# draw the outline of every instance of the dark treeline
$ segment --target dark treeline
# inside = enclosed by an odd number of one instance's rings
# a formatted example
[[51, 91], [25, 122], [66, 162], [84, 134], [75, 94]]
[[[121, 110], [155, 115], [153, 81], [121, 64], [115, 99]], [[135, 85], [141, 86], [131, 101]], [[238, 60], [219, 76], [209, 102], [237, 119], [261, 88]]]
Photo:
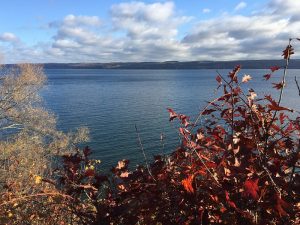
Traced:
[[[284, 62], [281, 60], [237, 60], [235, 61], [196, 61], [182, 62], [176, 61], [154, 62], [123, 62], [101, 63], [50, 63], [40, 64], [46, 69], [228, 69], [232, 68], [237, 65], [242, 65], [244, 69], [267, 69], [275, 65], [282, 67], [284, 66]], [[300, 69], [300, 59], [295, 59], [290, 61], [289, 69]], [[5, 66], [9, 67], [14, 66], [13, 64], [8, 64]]]

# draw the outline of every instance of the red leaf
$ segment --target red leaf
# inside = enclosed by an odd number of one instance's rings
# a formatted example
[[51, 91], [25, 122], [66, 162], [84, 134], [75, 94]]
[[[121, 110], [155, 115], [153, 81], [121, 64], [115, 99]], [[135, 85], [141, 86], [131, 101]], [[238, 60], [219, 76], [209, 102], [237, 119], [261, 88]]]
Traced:
[[277, 104], [275, 100], [273, 99], [271, 95], [265, 95], [265, 99], [272, 103], [273, 104]]
[[250, 195], [253, 199], [258, 200], [259, 196], [258, 193], [259, 189], [258, 184], [258, 179], [254, 179], [256, 180], [249, 180], [245, 181], [244, 186], [244, 195]]
[[90, 177], [91, 177], [95, 175], [95, 170], [93, 169], [87, 169], [85, 172], [85, 176]]
[[182, 184], [187, 192], [192, 193], [194, 193], [194, 189], [192, 185], [193, 180], [194, 176], [195, 175], [191, 175], [186, 178], [187, 179], [182, 180]]
[[290, 57], [293, 53], [294, 55], [294, 50], [292, 46], [292, 45], [289, 44], [283, 52], [282, 56], [284, 56], [284, 59], [290, 59]]
[[292, 112], [293, 112], [293, 110], [285, 107], [280, 106], [276, 103], [274, 104], [268, 105], [268, 106], [270, 110], [279, 111], [286, 110]]
[[219, 75], [216, 77], [216, 81], [221, 85], [222, 83], [222, 79]]
[[283, 88], [283, 83], [281, 82], [279, 83], [271, 83], [273, 84], [273, 88], [275, 88], [279, 90], [282, 88]]
[[269, 80], [271, 78], [271, 74], [265, 74], [263, 77], [266, 79], [264, 80]]
[[276, 196], [276, 203], [275, 208], [279, 214], [280, 218], [282, 216], [286, 216], [287, 214], [286, 209], [287, 211], [290, 207], [291, 206], [277, 195]]
[[241, 67], [242, 66], [238, 65], [229, 73], [228, 77], [232, 79], [231, 80], [237, 83], [238, 82], [237, 77], [237, 73], [240, 71]]
[[272, 124], [271, 127], [278, 132], [282, 130], [275, 124]]
[[207, 162], [205, 163], [208, 168], [216, 168], [217, 166], [218, 165], [214, 162]]
[[284, 122], [285, 118], [288, 118], [287, 114], [286, 116], [282, 111], [279, 116], [280, 122], [282, 125]]
[[187, 135], [190, 135], [190, 131], [187, 129], [180, 127], [179, 130], [180, 134], [181, 134], [185, 137], [187, 138]]
[[280, 67], [278, 66], [271, 66], [270, 69], [273, 73], [274, 72], [280, 69]]
[[182, 124], [186, 127], [190, 125], [189, 118], [188, 116], [180, 114], [179, 116], [178, 116], [181, 121]]
[[294, 123], [290, 122], [286, 130], [285, 129], [285, 133], [288, 133], [293, 130], [293, 124]]
[[217, 110], [211, 109], [207, 109], [203, 111], [202, 114], [202, 115], [206, 115], [210, 114], [215, 111]]
[[236, 204], [232, 201], [230, 199], [229, 194], [226, 190], [225, 192], [225, 196], [228, 204], [232, 207], [236, 209], [237, 208]]
[[170, 116], [169, 121], [171, 121], [177, 117], [178, 117], [177, 113], [174, 112], [171, 108], [167, 108], [168, 112], [169, 110]]

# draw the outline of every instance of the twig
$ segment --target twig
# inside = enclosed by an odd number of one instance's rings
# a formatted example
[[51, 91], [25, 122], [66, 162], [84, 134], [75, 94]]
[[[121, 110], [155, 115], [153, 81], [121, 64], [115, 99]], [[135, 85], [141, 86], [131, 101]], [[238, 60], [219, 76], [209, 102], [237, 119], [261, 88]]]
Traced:
[[156, 181], [156, 180], [153, 176], [150, 170], [150, 169], [146, 155], [144, 149], [139, 133], [137, 127], [135, 123], [135, 128], [137, 135], [140, 147], [143, 154], [147, 169], [150, 176]]
[[295, 81], [298, 91], [299, 97], [300, 95], [300, 89], [296, 76], [295, 77]]
[[[279, 106], [281, 102], [283, 94], [283, 91], [285, 86], [285, 82], [287, 74], [288, 67], [290, 59], [290, 51], [288, 50], [286, 58], [286, 62], [282, 79], [282, 86], [280, 90], [279, 98], [277, 104]], [[268, 147], [268, 140], [270, 136], [269, 133], [269, 131], [277, 115], [278, 110], [277, 109], [274, 113], [272, 118], [266, 130], [265, 147], [264, 145], [265, 153]], [[277, 192], [281, 195], [280, 189], [278, 187], [274, 181], [269, 170], [263, 164], [263, 169], [265, 170]], [[289, 41], [288, 46], [292, 46], [291, 45], [292, 38], [289, 38]]]
[[221, 186], [216, 176], [213, 174], [212, 173], [208, 167], [207, 166], [200, 154], [198, 153], [194, 147], [192, 147], [192, 150], [195, 152], [197, 156], [200, 160], [202, 164], [203, 164], [207, 171], [213, 179], [217, 184], [220, 188]]
[[[282, 79], [282, 86], [280, 90], [279, 98], [277, 104], [279, 106], [281, 102], [283, 94], [283, 91], [285, 86], [285, 82], [287, 74], [288, 67], [290, 59], [290, 51], [288, 51], [288, 54], [286, 58], [286, 63], [284, 69], [284, 71]], [[273, 115], [272, 119], [269, 125], [266, 130], [266, 147], [267, 145], [267, 141], [269, 137], [268, 133], [276, 117], [278, 110], [276, 110]], [[290, 37], [288, 46], [292, 45], [291, 44], [292, 39]]]
[[[296, 160], [293, 166], [292, 171], [290, 176], [289, 185], [289, 192], [293, 191], [292, 190], [294, 179], [294, 175], [296, 171], [296, 166], [297, 160]], [[300, 141], [299, 139], [298, 147], [296, 153], [295, 152], [296, 156], [297, 156], [297, 155], [300, 151]]]
[[194, 123], [192, 123], [192, 128], [191, 126], [190, 131], [191, 133], [193, 129], [196, 125], [198, 121], [199, 121], [203, 114], [209, 106], [213, 104], [215, 102], [219, 100], [219, 98], [218, 98], [214, 99], [215, 100], [209, 102], [205, 107], [198, 115]]
[[281, 197], [281, 192], [279, 188], [273, 179], [270, 172], [267, 167], [263, 165], [264, 166], [262, 166], [265, 171], [270, 179], [274, 187]]
[[164, 155], [164, 148], [165, 144], [164, 141], [165, 137], [164, 133], [161, 133], [160, 138], [162, 149], [162, 155]]

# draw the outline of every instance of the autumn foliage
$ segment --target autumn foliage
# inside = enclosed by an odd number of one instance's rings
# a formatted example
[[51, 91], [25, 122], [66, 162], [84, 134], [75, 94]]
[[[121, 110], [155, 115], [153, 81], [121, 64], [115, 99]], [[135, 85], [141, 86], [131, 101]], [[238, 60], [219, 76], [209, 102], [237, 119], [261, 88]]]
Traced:
[[226, 75], [216, 74], [216, 86], [221, 93], [219, 97], [209, 102], [194, 121], [187, 116], [168, 108], [170, 122], [179, 124], [178, 134], [181, 138], [181, 145], [169, 155], [154, 156], [153, 161], [129, 170], [129, 160], [120, 160], [117, 166], [113, 167], [110, 174], [105, 174], [99, 170], [99, 161], [91, 159], [91, 150], [87, 147], [83, 150], [63, 155], [60, 163], [55, 168], [51, 177], [38, 180], [47, 185], [48, 189], [40, 189], [43, 197], [36, 194], [30, 198], [14, 198], [8, 187], [0, 205], [5, 209], [0, 215], [3, 221], [8, 221], [15, 207], [35, 200], [46, 209], [50, 210], [51, 220], [58, 224], [202, 224], [300, 224], [299, 200], [300, 181], [299, 177], [300, 141], [300, 118], [296, 112], [283, 104], [282, 99], [289, 60], [294, 51], [290, 41], [283, 53], [283, 57], [287, 65], [283, 68], [274, 65], [262, 78], [267, 84], [276, 70], [283, 70], [282, 80], [272, 83], [274, 88], [279, 92], [279, 99], [274, 99], [271, 95], [257, 96], [254, 89], [245, 90], [244, 83], [251, 82], [251, 75], [240, 76], [241, 66], [237, 66]]

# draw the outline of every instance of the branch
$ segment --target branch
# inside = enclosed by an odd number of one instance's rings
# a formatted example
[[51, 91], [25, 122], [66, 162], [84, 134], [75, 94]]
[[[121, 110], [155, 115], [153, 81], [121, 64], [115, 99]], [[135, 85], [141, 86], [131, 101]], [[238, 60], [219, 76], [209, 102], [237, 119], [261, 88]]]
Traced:
[[24, 200], [36, 197], [45, 196], [61, 196], [65, 198], [67, 198], [73, 200], [74, 200], [74, 198], [68, 195], [63, 194], [56, 192], [51, 192], [47, 193], [41, 193], [30, 195], [25, 196], [12, 199], [8, 201], [6, 201], [0, 204], [0, 207], [10, 204], [14, 203], [18, 201]]
[[0, 128], [0, 130], [11, 129], [23, 129], [19, 127], [23, 125], [21, 124], [16, 123], [14, 124], [13, 124], [3, 127]]
[[150, 170], [150, 169], [146, 155], [144, 150], [140, 136], [136, 125], [135, 123], [135, 128], [137, 135], [140, 147], [144, 157], [147, 169], [150, 176], [156, 181], [156, 180], [153, 176]]

